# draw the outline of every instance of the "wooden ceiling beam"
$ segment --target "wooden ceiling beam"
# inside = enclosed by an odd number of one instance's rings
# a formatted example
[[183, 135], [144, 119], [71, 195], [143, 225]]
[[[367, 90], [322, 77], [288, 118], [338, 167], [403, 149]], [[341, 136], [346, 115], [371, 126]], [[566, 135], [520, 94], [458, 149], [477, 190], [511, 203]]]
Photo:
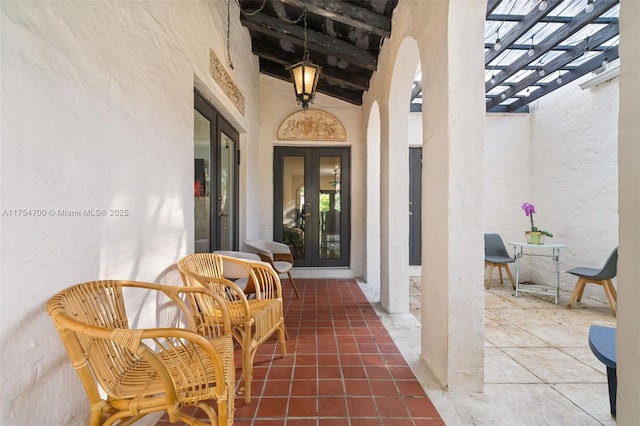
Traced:
[[[339, 58], [351, 63], [359, 64], [362, 67], [374, 71], [377, 69], [377, 58], [366, 50], [358, 48], [354, 45], [320, 33], [313, 31], [307, 29], [307, 48], [314, 51]], [[241, 23], [252, 32], [263, 34], [290, 42], [300, 46], [304, 46], [304, 28], [290, 24], [276, 18], [271, 17], [263, 13], [258, 13], [252, 16], [241, 14]]]
[[302, 10], [306, 7], [307, 11], [312, 13], [349, 26], [387, 38], [391, 36], [391, 19], [385, 16], [355, 5], [338, 0], [334, 0], [330, 2], [323, 0], [280, 0], [284, 3], [292, 5]]
[[561, 87], [601, 67], [605, 57], [610, 61], [617, 59], [619, 57], [618, 46], [614, 46], [606, 52], [601, 53], [595, 57], [577, 67], [573, 70], [562, 75], [562, 81], [559, 85], [556, 80], [545, 84], [545, 85], [531, 93], [529, 97], [517, 100], [508, 106], [509, 112], [515, 111], [525, 105], [560, 88]]
[[500, 35], [499, 33], [502, 48], [497, 51], [492, 48], [485, 52], [485, 65], [487, 65], [501, 54], [512, 44], [516, 42], [519, 39], [537, 23], [540, 19], [548, 14], [564, 2], [562, 0], [548, 0], [548, 5], [546, 9], [542, 11], [538, 7], [534, 7], [526, 16], [524, 19], [514, 26], [505, 34]]
[[[333, 86], [324, 81], [320, 80], [317, 87], [317, 92], [325, 94], [334, 98], [339, 99], [352, 104], [360, 106], [362, 105], [362, 93], [363, 92], [337, 86]], [[266, 75], [291, 83], [291, 101], [295, 103], [295, 98], [290, 76], [290, 72], [282, 67], [280, 64], [276, 64], [263, 59], [260, 59], [260, 72]]]
[[[510, 64], [506, 69], [495, 75], [495, 84], [488, 80], [485, 84], [485, 92], [489, 91], [516, 73], [523, 67], [534, 62], [555, 46], [577, 32], [588, 24], [594, 19], [607, 11], [616, 4], [618, 4], [619, 0], [600, 0], [594, 3], [594, 9], [591, 13], [581, 12], [575, 16], [571, 23], [564, 25], [535, 46], [535, 52], [534, 56], [523, 55]], [[491, 67], [485, 63], [485, 67], [490, 69]], [[495, 52], [492, 48], [489, 52]], [[612, 26], [618, 24], [608, 24]], [[598, 45], [601, 43], [592, 43]]]
[[[344, 85], [359, 90], [368, 90], [369, 86], [370, 78], [335, 67], [325, 65], [322, 66], [321, 79], [326, 79], [328, 83]], [[258, 43], [254, 42], [252, 49], [253, 53], [262, 58], [272, 62], [280, 64], [287, 70], [293, 64], [300, 61], [302, 57], [294, 53], [285, 52], [275, 49], [271, 43]], [[320, 63], [320, 59], [315, 59], [312, 54], [310, 58], [313, 63]]]
[[[506, 99], [516, 94], [556, 71], [582, 56], [588, 50], [590, 44], [598, 45], [618, 35], [619, 33], [619, 25], [617, 24], [610, 24], [593, 35], [588, 40], [584, 40], [573, 49], [557, 57], [541, 68], [545, 72], [545, 76], [541, 76], [536, 72], [530, 74], [526, 77], [505, 90], [498, 95], [492, 97], [491, 101], [486, 103], [486, 108], [488, 112], [503, 101], [500, 95], [504, 94]], [[580, 69], [581, 64], [562, 76], [564, 83], [564, 76], [575, 72]], [[618, 46], [613, 46], [601, 54], [603, 55], [609, 55], [613, 48]], [[609, 58], [610, 61], [614, 59]]]

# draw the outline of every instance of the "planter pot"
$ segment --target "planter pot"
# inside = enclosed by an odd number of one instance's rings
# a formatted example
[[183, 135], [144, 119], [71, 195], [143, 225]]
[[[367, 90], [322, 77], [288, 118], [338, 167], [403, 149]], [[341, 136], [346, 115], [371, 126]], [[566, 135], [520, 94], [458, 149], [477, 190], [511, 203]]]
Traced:
[[534, 244], [539, 245], [544, 244], [545, 235], [541, 232], [533, 231], [525, 231], [526, 240], [528, 244]]

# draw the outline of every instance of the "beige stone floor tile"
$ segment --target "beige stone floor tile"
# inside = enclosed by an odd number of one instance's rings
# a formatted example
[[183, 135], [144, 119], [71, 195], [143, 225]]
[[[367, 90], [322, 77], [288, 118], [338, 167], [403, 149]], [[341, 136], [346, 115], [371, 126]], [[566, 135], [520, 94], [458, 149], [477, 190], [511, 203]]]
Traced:
[[533, 334], [516, 325], [510, 324], [501, 324], [485, 324], [485, 339], [491, 342], [497, 347], [549, 347], [548, 343], [540, 339]]
[[484, 388], [484, 393], [478, 394], [464, 394], [451, 392], [427, 390], [428, 395], [447, 425], [456, 426], [552, 426], [602, 426], [601, 422], [597, 420], [571, 401], [558, 393], [551, 386], [543, 384], [487, 384]]
[[367, 295], [408, 363], [427, 392], [446, 424], [450, 426], [551, 426], [597, 425], [614, 426], [616, 421], [609, 414], [606, 368], [597, 360], [588, 347], [588, 329], [593, 324], [615, 326], [616, 322], [606, 301], [585, 298], [571, 309], [566, 308], [570, 293], [563, 289], [557, 306], [550, 297], [527, 294], [515, 298], [509, 283], [501, 284], [494, 280], [490, 289], [485, 290], [485, 319], [484, 361], [485, 384], [483, 393], [464, 393], [445, 391], [420, 357], [420, 289], [416, 286], [411, 287], [411, 315], [387, 315], [375, 301], [379, 299], [379, 292], [368, 292]]
[[610, 407], [608, 391], [608, 385], [605, 383], [577, 383], [575, 384], [559, 384], [551, 385], [554, 389], [606, 426], [611, 426], [616, 425], [616, 419], [610, 415]]
[[498, 348], [485, 348], [485, 384], [510, 383], [542, 383], [542, 381], [508, 355]]
[[569, 347], [567, 348], [558, 348], [562, 351], [586, 364], [605, 375], [606, 375], [606, 368], [604, 364], [597, 359], [591, 350], [587, 347]]
[[578, 360], [556, 348], [502, 348], [504, 352], [519, 362], [535, 375], [547, 383], [599, 383], [606, 382], [606, 376], [589, 365]]
[[554, 347], [562, 348], [573, 347], [588, 347], [588, 340], [589, 326], [580, 324], [547, 324], [542, 327], [532, 324], [523, 324], [522, 328]]

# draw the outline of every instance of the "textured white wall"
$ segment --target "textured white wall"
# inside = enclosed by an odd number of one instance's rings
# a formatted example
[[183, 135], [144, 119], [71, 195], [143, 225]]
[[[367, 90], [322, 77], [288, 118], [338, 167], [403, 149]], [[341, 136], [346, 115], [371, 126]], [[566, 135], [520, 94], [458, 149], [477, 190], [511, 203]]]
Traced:
[[[163, 269], [193, 248], [193, 88], [196, 83], [239, 130], [251, 133], [256, 131], [258, 82], [257, 60], [251, 55], [248, 34], [236, 19], [232, 34], [234, 70], [229, 70], [246, 99], [247, 110], [243, 118], [228, 100], [208, 72], [210, 47], [225, 61], [226, 2], [127, 2], [2, 2], [2, 71], [1, 212], [2, 249], [1, 354], [2, 423], [7, 425], [80, 424], [87, 422], [88, 403], [44, 307], [47, 299], [57, 291], [77, 282], [106, 278], [153, 281]], [[126, 209], [126, 216], [88, 217], [61, 217], [58, 209]], [[16, 216], [16, 209], [36, 209], [47, 216]]]
[[296, 102], [292, 84], [268, 76], [260, 75], [260, 136], [255, 161], [259, 178], [255, 185], [255, 196], [259, 203], [251, 213], [254, 217], [259, 218], [259, 229], [253, 229], [247, 238], [273, 238], [273, 152], [275, 146], [316, 146], [320, 147], [335, 146], [351, 147], [351, 266], [354, 276], [360, 277], [365, 274], [364, 260], [362, 256], [364, 249], [366, 215], [365, 202], [367, 192], [365, 187], [366, 169], [366, 147], [363, 132], [362, 111], [360, 107], [332, 98], [321, 93], [316, 94], [314, 103], [309, 105], [309, 109], [323, 110], [337, 117], [345, 127], [347, 135], [347, 142], [301, 141], [277, 141], [277, 130], [284, 119], [301, 108]]
[[[561, 254], [561, 287], [571, 292], [577, 279], [564, 271], [577, 266], [601, 267], [612, 250], [618, 245], [618, 129], [619, 79], [612, 81], [585, 91], [581, 90], [577, 84], [570, 84], [541, 99], [531, 113], [532, 129], [531, 200], [537, 211], [535, 218], [536, 226], [554, 233], [554, 238], [548, 241], [568, 244]], [[606, 299], [600, 286], [587, 286], [584, 296]], [[547, 274], [551, 272], [551, 264], [546, 264], [542, 273]]]
[[[472, 70], [482, 68], [483, 17], [486, 4], [452, 1], [427, 2], [406, 0], [399, 3], [394, 12], [394, 34], [383, 46], [379, 60], [379, 68], [373, 76], [370, 90], [364, 95], [364, 110], [366, 116], [376, 102], [380, 110], [381, 156], [385, 155], [385, 143], [401, 144], [407, 150], [409, 140], [391, 140], [393, 125], [408, 126], [407, 119], [396, 123], [391, 109], [395, 107], [392, 81], [397, 67], [396, 57], [405, 40], [410, 37], [418, 43], [425, 96], [423, 116], [423, 204], [422, 329], [421, 338], [422, 358], [440, 381], [451, 389], [477, 391], [483, 387], [483, 296], [482, 217], [468, 214], [475, 209], [482, 211], [484, 128], [484, 106], [481, 76]], [[382, 228], [381, 263], [387, 262], [394, 237]], [[406, 203], [397, 205], [381, 215], [392, 214], [386, 220], [408, 220]], [[405, 162], [388, 165], [383, 161], [382, 167], [407, 167]], [[415, 60], [404, 64], [414, 73], [417, 64]], [[475, 42], [479, 46], [477, 51], [470, 48]], [[381, 176], [393, 171], [382, 169]], [[458, 55], [461, 51], [478, 53]], [[408, 266], [408, 257], [400, 261]]]

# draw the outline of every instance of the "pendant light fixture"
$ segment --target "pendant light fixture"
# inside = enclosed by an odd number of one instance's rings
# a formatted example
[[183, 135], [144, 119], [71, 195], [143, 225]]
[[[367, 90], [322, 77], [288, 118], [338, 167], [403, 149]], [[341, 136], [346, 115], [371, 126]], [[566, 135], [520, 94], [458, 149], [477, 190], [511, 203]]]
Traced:
[[302, 105], [303, 109], [307, 111], [309, 103], [313, 103], [315, 96], [319, 77], [321, 73], [321, 67], [312, 63], [309, 59], [309, 52], [307, 49], [307, 12], [306, 7], [303, 12], [304, 32], [304, 53], [303, 60], [295, 64], [290, 67], [291, 76], [293, 81], [296, 98], [298, 104]]
[[586, 6], [584, 10], [587, 13], [591, 13], [594, 9], [594, 0], [587, 0], [587, 2]]
[[494, 50], [498, 51], [500, 50], [502, 46], [501, 45], [501, 41], [500, 39], [498, 30], [496, 30], [496, 40], [494, 44]]
[[540, 11], [543, 11], [547, 9], [548, 5], [548, 4], [547, 0], [542, 0], [539, 4], [538, 8], [539, 8]]
[[533, 57], [535, 55], [534, 42], [534, 36], [532, 36], [531, 39], [531, 43], [530, 48], [528, 51], [528, 55], [529, 57]]

